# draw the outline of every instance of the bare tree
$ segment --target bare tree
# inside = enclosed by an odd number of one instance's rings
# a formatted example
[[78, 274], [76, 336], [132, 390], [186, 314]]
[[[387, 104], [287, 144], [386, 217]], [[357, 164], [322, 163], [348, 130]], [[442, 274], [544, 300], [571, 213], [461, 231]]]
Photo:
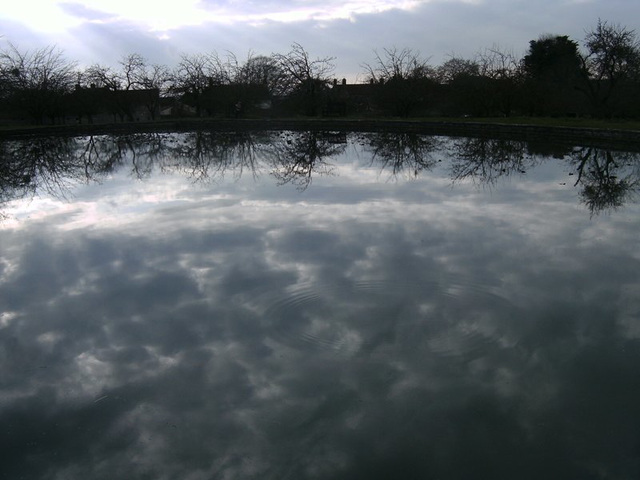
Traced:
[[511, 51], [495, 45], [477, 53], [475, 61], [478, 65], [480, 76], [491, 81], [485, 83], [486, 90], [484, 93], [488, 98], [493, 99], [493, 104], [487, 113], [492, 114], [494, 111], [504, 116], [510, 116], [514, 107], [522, 77], [521, 60]]
[[233, 52], [226, 51], [224, 56], [219, 55], [218, 53], [214, 51], [208, 55], [210, 68], [210, 77], [213, 83], [217, 85], [226, 85], [234, 83], [241, 67], [240, 63], [236, 56]]
[[393, 79], [401, 80], [434, 77], [434, 69], [429, 65], [428, 60], [421, 57], [420, 53], [409, 48], [399, 49], [395, 47], [383, 49], [383, 53], [374, 50], [375, 60], [373, 64], [364, 63], [362, 66], [365, 70], [367, 80], [379, 83], [383, 83]]
[[636, 36], [635, 31], [619, 25], [613, 25], [599, 19], [595, 28], [586, 34], [585, 45], [588, 51], [585, 60], [589, 73], [595, 80], [607, 80], [614, 83], [618, 81], [636, 76], [640, 65], [640, 41]]
[[212, 83], [214, 75], [210, 57], [202, 54], [198, 54], [192, 55], [184, 54], [173, 73], [173, 82], [172, 89], [174, 92], [182, 95], [184, 101], [195, 108], [198, 116], [202, 115], [203, 111], [203, 94], [208, 86]]
[[104, 88], [112, 91], [121, 88], [121, 79], [119, 73], [110, 67], [98, 64], [94, 64], [84, 70], [82, 77], [87, 85], [96, 88]]
[[378, 85], [377, 92], [377, 104], [385, 113], [404, 117], [408, 116], [419, 108], [428, 106], [432, 88], [435, 84], [435, 71], [429, 64], [427, 59], [423, 59], [418, 52], [408, 48], [399, 49], [393, 47], [384, 49], [382, 54], [374, 50], [375, 60], [373, 64], [366, 63], [361, 66], [365, 69], [365, 78], [371, 83]]
[[135, 53], [124, 56], [119, 62], [121, 68], [122, 89], [129, 90], [143, 87], [142, 86], [144, 77], [146, 77], [146, 71], [147, 67], [145, 59], [139, 54]]
[[183, 55], [173, 75], [174, 80], [172, 89], [176, 93], [180, 94], [183, 102], [195, 109], [198, 116], [205, 114], [210, 115], [221, 109], [226, 110], [238, 102], [241, 96], [237, 87], [242, 67], [235, 54], [228, 51], [221, 55], [214, 51], [208, 54]]
[[495, 79], [512, 79], [517, 77], [521, 71], [521, 61], [519, 57], [515, 55], [513, 51], [501, 47], [497, 45], [493, 45], [492, 47], [484, 49], [477, 53], [475, 62], [478, 64], [480, 75]]
[[307, 51], [298, 43], [294, 43], [287, 54], [275, 54], [271, 55], [281, 73], [280, 84], [280, 95], [286, 95], [301, 104], [305, 114], [310, 115], [316, 115], [322, 103], [324, 95], [335, 70], [334, 57], [320, 57], [313, 60]]
[[138, 96], [138, 100], [143, 103], [150, 117], [154, 119], [160, 108], [160, 97], [165, 96], [168, 92], [171, 84], [172, 76], [170, 71], [166, 66], [158, 64], [148, 64], [144, 58], [137, 54], [126, 56], [121, 63], [126, 81], [127, 89], [146, 90]]
[[284, 76], [283, 81], [287, 86], [286, 88], [291, 92], [311, 82], [318, 81], [328, 83], [333, 76], [335, 68], [334, 61], [335, 57], [326, 57], [311, 59], [310, 55], [299, 43], [294, 43], [291, 48], [291, 51], [286, 54], [275, 54], [272, 56], [282, 71]]
[[157, 64], [149, 64], [146, 59], [139, 54], [136, 53], [123, 56], [119, 62], [120, 68], [116, 69], [106, 66], [95, 64], [86, 69], [83, 75], [86, 82], [96, 87], [114, 90], [158, 89], [160, 91], [165, 91], [171, 78], [171, 73], [166, 66]]
[[9, 48], [0, 51], [0, 78], [5, 90], [5, 94], [16, 109], [23, 110], [37, 123], [42, 123], [47, 116], [53, 123], [56, 117], [63, 114], [63, 95], [69, 92], [74, 85], [77, 74], [76, 63], [68, 61], [61, 50], [54, 46], [50, 46], [31, 51], [21, 51], [9, 42]]
[[616, 98], [623, 84], [631, 80], [638, 81], [640, 76], [640, 41], [636, 36], [635, 31], [616, 24], [610, 24], [599, 19], [596, 27], [587, 33], [584, 43], [587, 50], [583, 58], [583, 63], [585, 78], [582, 89], [591, 101], [596, 116], [610, 116], [614, 110], [613, 102], [621, 98]]
[[136, 107], [143, 106], [150, 117], [154, 119], [159, 109], [160, 96], [168, 93], [172, 76], [168, 68], [164, 65], [150, 64], [140, 54], [134, 53], [122, 57], [119, 62], [119, 68], [113, 68], [97, 64], [92, 65], [83, 72], [82, 76], [84, 87], [92, 87], [89, 91], [78, 91], [74, 98], [79, 104], [79, 116], [86, 115], [91, 123], [93, 113], [100, 111], [109, 111], [115, 118], [134, 120]]

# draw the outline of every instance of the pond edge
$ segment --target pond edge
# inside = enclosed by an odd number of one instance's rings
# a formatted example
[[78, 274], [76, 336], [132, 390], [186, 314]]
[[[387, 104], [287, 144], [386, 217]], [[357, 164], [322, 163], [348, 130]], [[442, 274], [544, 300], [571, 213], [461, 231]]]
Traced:
[[260, 131], [271, 130], [400, 133], [417, 133], [429, 135], [483, 137], [530, 141], [546, 141], [595, 146], [618, 149], [622, 148], [640, 151], [640, 131], [632, 130], [579, 127], [549, 126], [498, 123], [398, 120], [323, 119], [179, 119], [168, 121], [102, 124], [63, 125], [9, 128], [0, 129], [0, 139], [5, 139], [46, 136], [69, 136], [114, 134], [118, 135], [141, 133], [194, 131], [200, 130], [217, 131]]

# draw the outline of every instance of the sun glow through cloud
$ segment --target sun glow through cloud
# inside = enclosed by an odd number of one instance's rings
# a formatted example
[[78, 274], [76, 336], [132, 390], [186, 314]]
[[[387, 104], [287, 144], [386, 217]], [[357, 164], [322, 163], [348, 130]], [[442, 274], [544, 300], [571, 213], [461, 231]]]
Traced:
[[310, 20], [352, 19], [354, 15], [385, 12], [392, 9], [411, 10], [426, 0], [379, 0], [369, 1], [361, 0], [343, 1], [327, 0], [323, 1], [313, 0], [301, 2], [256, 3], [251, 1], [213, 2], [198, 0], [184, 0], [180, 2], [159, 2], [155, 0], [111, 0], [61, 1], [33, 0], [13, 3], [3, 6], [2, 17], [24, 24], [33, 31], [50, 32], [60, 32], [84, 23], [99, 23], [124, 22], [141, 27], [151, 31], [165, 31], [183, 27], [208, 23], [234, 24], [238, 23], [259, 24], [265, 22], [281, 22], [285, 23]]
[[61, 32], [78, 25], [82, 23], [82, 20], [67, 14], [60, 8], [57, 3], [44, 0], [34, 0], [36, 1], [14, 2], [5, 2], [2, 7], [1, 18], [13, 21], [24, 25], [31, 30], [39, 32]]

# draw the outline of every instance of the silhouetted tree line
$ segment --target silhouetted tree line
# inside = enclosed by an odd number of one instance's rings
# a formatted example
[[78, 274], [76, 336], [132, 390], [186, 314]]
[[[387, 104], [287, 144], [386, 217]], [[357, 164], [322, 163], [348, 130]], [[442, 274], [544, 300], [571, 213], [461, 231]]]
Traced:
[[280, 185], [290, 184], [300, 189], [308, 188], [314, 177], [332, 174], [335, 170], [334, 158], [344, 152], [349, 141], [359, 144], [363, 151], [369, 153], [371, 164], [392, 177], [407, 176], [412, 179], [441, 165], [447, 165], [452, 183], [465, 182], [494, 185], [502, 178], [523, 175], [550, 156], [566, 161], [574, 187], [579, 189], [580, 198], [593, 215], [620, 207], [640, 194], [640, 154], [592, 147], [549, 146], [508, 139], [474, 138], [448, 139], [414, 133], [376, 133], [348, 134], [337, 132], [223, 132], [195, 131], [186, 133], [149, 133], [79, 137], [41, 137], [0, 142], [0, 204], [46, 192], [56, 197], [66, 197], [75, 185], [100, 181], [117, 170], [127, 168], [135, 179], [145, 179], [155, 171], [179, 173], [200, 183], [212, 182], [229, 175], [237, 179], [246, 173], [256, 177], [265, 173], [274, 177]]
[[0, 52], [0, 98], [4, 120], [20, 120], [33, 123], [90, 122], [153, 120], [161, 115], [196, 116], [324, 115], [329, 116], [356, 115], [394, 116], [507, 116], [514, 115], [620, 117], [638, 117], [640, 113], [640, 43], [634, 30], [600, 20], [583, 38], [582, 46], [568, 36], [545, 35], [531, 41], [523, 57], [496, 46], [482, 50], [472, 58], [451, 57], [439, 66], [433, 66], [417, 52], [410, 49], [387, 48], [374, 54], [373, 62], [363, 64], [365, 83], [348, 85], [335, 79], [334, 57], [313, 58], [300, 44], [293, 44], [290, 51], [267, 56], [250, 54], [241, 61], [232, 52], [222, 56], [216, 53], [183, 55], [175, 68], [152, 64], [138, 54], [128, 55], [114, 68], [96, 64], [82, 70], [53, 46], [25, 53], [11, 44]]

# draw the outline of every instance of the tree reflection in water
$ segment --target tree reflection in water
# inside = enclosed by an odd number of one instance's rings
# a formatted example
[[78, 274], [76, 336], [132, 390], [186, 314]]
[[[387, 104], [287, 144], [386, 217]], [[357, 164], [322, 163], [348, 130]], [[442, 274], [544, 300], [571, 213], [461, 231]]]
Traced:
[[139, 134], [93, 136], [87, 137], [86, 144], [81, 153], [85, 165], [91, 166], [94, 171], [103, 174], [111, 173], [130, 162], [132, 170], [132, 176], [137, 179], [148, 178], [156, 164], [164, 164], [168, 159], [168, 145], [166, 141], [167, 135], [158, 133], [143, 133]]
[[44, 194], [51, 195], [57, 198], [66, 198], [71, 191], [74, 184], [92, 180], [97, 171], [92, 165], [85, 163], [85, 158], [77, 153], [83, 144], [83, 139], [64, 137], [35, 137], [25, 141], [21, 140], [0, 142], [0, 205], [15, 199], [29, 198], [37, 194]]
[[[330, 160], [344, 153], [349, 142], [355, 143], [356, 138], [344, 133], [310, 131], [302, 132], [217, 132], [196, 131], [185, 133], [145, 133], [80, 137], [35, 137], [24, 140], [9, 140], [0, 143], [0, 204], [42, 193], [65, 199], [74, 184], [95, 181], [118, 170], [130, 168], [132, 178], [145, 179], [156, 169], [168, 173], [175, 172], [188, 177], [195, 183], [215, 182], [229, 174], [239, 180], [246, 172], [255, 177], [267, 172], [275, 177], [279, 185], [291, 184], [302, 190], [310, 186], [314, 176], [332, 174], [336, 170]], [[508, 139], [476, 138], [448, 139], [411, 133], [371, 133], [357, 136], [364, 153], [370, 155], [370, 163], [395, 177], [405, 173], [414, 178], [433, 169], [443, 159], [450, 162], [450, 176], [454, 184], [467, 180], [493, 186], [502, 178], [524, 174], [550, 157], [544, 146]], [[552, 156], [561, 161], [567, 161], [571, 170], [577, 175], [574, 186], [579, 187], [581, 199], [592, 215], [620, 207], [635, 198], [640, 184], [640, 157], [638, 153], [607, 150], [594, 147], [557, 147]]]
[[[634, 198], [640, 188], [640, 154], [633, 152], [616, 151], [593, 147], [577, 147], [562, 149], [552, 149], [554, 158], [566, 160], [577, 176], [574, 186], [581, 188], [580, 197], [592, 215], [619, 208]], [[451, 166], [451, 174], [454, 181], [469, 179], [484, 184], [494, 184], [502, 177], [525, 173], [550, 157], [546, 148], [544, 156], [537, 155], [531, 145], [523, 141], [482, 138], [466, 138], [454, 142]]]
[[420, 173], [431, 170], [438, 162], [435, 154], [441, 151], [443, 143], [440, 138], [433, 136], [426, 136], [413, 133], [379, 133], [366, 136], [366, 150], [372, 154], [371, 163], [375, 164], [379, 163], [382, 170], [389, 171], [393, 176], [397, 176], [404, 172], [408, 172], [410, 176], [417, 177]]
[[575, 186], [582, 186], [581, 198], [592, 214], [598, 214], [604, 211], [617, 209], [632, 199], [638, 193], [640, 185], [640, 162], [638, 162], [638, 154], [627, 152], [616, 152], [590, 147], [584, 147], [573, 150], [571, 157], [571, 162], [577, 174]]
[[199, 131], [183, 134], [173, 134], [167, 139], [168, 149], [171, 159], [170, 165], [165, 165], [165, 169], [169, 168], [186, 175], [198, 183], [205, 183], [224, 176], [229, 172], [239, 179], [247, 170], [255, 177], [257, 170], [257, 151], [261, 142], [269, 140], [262, 135], [254, 135], [249, 133], [235, 132], [204, 132]]
[[312, 181], [313, 175], [327, 175], [332, 173], [332, 165], [327, 162], [328, 158], [341, 154], [346, 148], [346, 142], [336, 141], [336, 136], [329, 133], [310, 131], [308, 132], [284, 132], [268, 146], [265, 152], [267, 158], [272, 167], [271, 172], [281, 185], [288, 183], [294, 184], [301, 190], [308, 188]]
[[514, 140], [483, 138], [465, 138], [454, 141], [451, 164], [451, 174], [453, 181], [460, 181], [464, 179], [469, 179], [485, 184], [494, 184], [502, 177], [506, 177], [516, 174], [524, 174], [529, 169], [534, 167], [540, 161], [528, 153], [526, 142]]

